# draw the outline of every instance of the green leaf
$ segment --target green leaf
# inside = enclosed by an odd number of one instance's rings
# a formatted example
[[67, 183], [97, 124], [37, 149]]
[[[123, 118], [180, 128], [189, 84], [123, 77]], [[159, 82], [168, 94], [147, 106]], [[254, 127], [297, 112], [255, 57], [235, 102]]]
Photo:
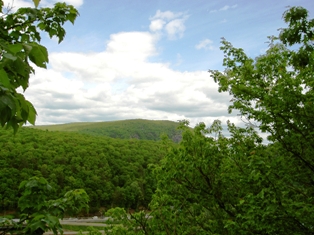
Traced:
[[29, 57], [31, 61], [37, 65], [37, 66], [42, 68], [46, 68], [46, 63], [48, 63], [48, 54], [47, 50], [44, 46], [34, 43], [32, 45], [32, 49], [29, 53]]
[[29, 66], [28, 64], [23, 61], [19, 56], [13, 63], [14, 68], [16, 73], [18, 73], [21, 77], [20, 81], [25, 83], [26, 84], [21, 84], [24, 90], [28, 87], [28, 80], [30, 71]]
[[4, 86], [8, 88], [10, 88], [10, 81], [7, 75], [7, 74], [4, 69], [0, 69], [0, 83]]
[[9, 59], [9, 60], [13, 60], [13, 61], [17, 59], [18, 58], [10, 53], [5, 53], [4, 52], [3, 57]]
[[11, 52], [15, 54], [18, 52], [20, 52], [23, 48], [22, 44], [12, 44], [8, 46], [7, 49]]
[[36, 117], [37, 113], [34, 107], [30, 102], [26, 101], [28, 104], [29, 109], [28, 118], [27, 120], [30, 124], [35, 125]]
[[37, 8], [40, 2], [40, 0], [33, 0], [35, 7]]
[[21, 45], [23, 45], [23, 49], [24, 49], [26, 53], [27, 51], [27, 54], [29, 54], [33, 47], [32, 44], [28, 43], [24, 43]]
[[30, 221], [27, 227], [28, 228], [30, 229], [31, 234], [32, 234], [37, 230], [39, 230], [46, 231], [47, 227], [46, 229], [46, 225], [44, 221], [34, 221], [36, 222]]
[[12, 118], [15, 114], [16, 112], [16, 107], [15, 102], [12, 96], [8, 95], [4, 95], [0, 96], [0, 98], [1, 102], [11, 109], [11, 116]]

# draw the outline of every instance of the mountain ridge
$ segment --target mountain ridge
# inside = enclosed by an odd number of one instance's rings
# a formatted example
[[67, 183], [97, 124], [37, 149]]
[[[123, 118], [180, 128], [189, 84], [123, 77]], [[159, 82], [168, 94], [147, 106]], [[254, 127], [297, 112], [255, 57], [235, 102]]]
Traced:
[[96, 122], [79, 122], [60, 124], [45, 125], [31, 126], [31, 128], [50, 131], [76, 132], [81, 133], [87, 134], [95, 136], [105, 136], [113, 138], [124, 139], [154, 140], [156, 141], [160, 140], [161, 135], [166, 134], [168, 138], [177, 143], [182, 139], [181, 131], [177, 129], [180, 123], [176, 122], [167, 120], [159, 120], [137, 119], [129, 119], [127, 120], [108, 121]]

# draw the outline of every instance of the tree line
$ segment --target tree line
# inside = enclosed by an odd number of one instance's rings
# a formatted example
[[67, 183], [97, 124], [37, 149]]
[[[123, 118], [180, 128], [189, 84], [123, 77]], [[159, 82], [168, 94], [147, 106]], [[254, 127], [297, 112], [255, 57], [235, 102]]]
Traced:
[[104, 136], [121, 139], [132, 139], [149, 140], [153, 140], [157, 141], [161, 139], [161, 135], [165, 134], [176, 143], [180, 142], [181, 138], [181, 131], [177, 129], [179, 123], [177, 122], [162, 120], [131, 119], [131, 120], [108, 121], [106, 122], [83, 122], [63, 124], [47, 125], [33, 126], [33, 128], [44, 130], [55, 131], [64, 131], [75, 132], [97, 136]]

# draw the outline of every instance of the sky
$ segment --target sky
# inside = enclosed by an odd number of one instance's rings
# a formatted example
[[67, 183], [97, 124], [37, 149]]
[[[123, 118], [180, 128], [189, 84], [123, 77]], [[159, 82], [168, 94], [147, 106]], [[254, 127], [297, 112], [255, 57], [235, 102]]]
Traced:
[[[132, 119], [168, 120], [175, 121], [188, 119], [192, 126], [202, 121], [209, 125], [217, 118], [224, 123], [228, 120], [240, 126], [242, 122], [235, 112], [229, 115], [227, 111], [231, 98], [227, 93], [218, 93], [218, 86], [209, 75], [208, 69], [223, 71], [222, 63], [223, 54], [219, 49], [222, 36], [236, 47], [243, 48], [248, 55], [254, 58], [267, 50], [267, 36], [278, 35], [278, 29], [285, 26], [281, 16], [288, 6], [302, 6], [310, 10], [310, 17], [313, 18], [314, 0], [167, 0], [64, 0], [76, 7], [80, 14], [74, 25], [65, 24], [66, 36], [63, 42], [59, 44], [56, 39], [44, 35], [41, 43], [49, 50], [49, 64], [48, 69], [35, 68], [35, 75], [31, 75], [29, 88], [24, 92], [25, 97], [34, 104], [38, 114], [35, 125], [40, 125], [79, 122], [110, 121]], [[14, 0], [13, 4], [16, 8], [34, 5], [30, 0]], [[39, 7], [51, 6], [57, 1], [51, 0], [41, 0]], [[12, 0], [4, 0], [5, 5], [12, 4]]]

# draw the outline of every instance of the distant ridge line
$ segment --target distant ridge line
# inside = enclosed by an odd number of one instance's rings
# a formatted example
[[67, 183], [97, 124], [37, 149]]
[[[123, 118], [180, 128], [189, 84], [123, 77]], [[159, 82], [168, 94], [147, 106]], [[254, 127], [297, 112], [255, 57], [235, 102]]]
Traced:
[[95, 136], [105, 136], [113, 138], [126, 139], [154, 140], [156, 141], [160, 140], [160, 136], [164, 134], [168, 136], [172, 140], [177, 143], [181, 141], [182, 138], [181, 131], [177, 129], [179, 123], [174, 121], [166, 120], [159, 120], [137, 119], [128, 119], [126, 120], [100, 121], [96, 122], [76, 122], [60, 124], [43, 125], [33, 126], [31, 128], [50, 131], [56, 131], [75, 132], [87, 134]]

